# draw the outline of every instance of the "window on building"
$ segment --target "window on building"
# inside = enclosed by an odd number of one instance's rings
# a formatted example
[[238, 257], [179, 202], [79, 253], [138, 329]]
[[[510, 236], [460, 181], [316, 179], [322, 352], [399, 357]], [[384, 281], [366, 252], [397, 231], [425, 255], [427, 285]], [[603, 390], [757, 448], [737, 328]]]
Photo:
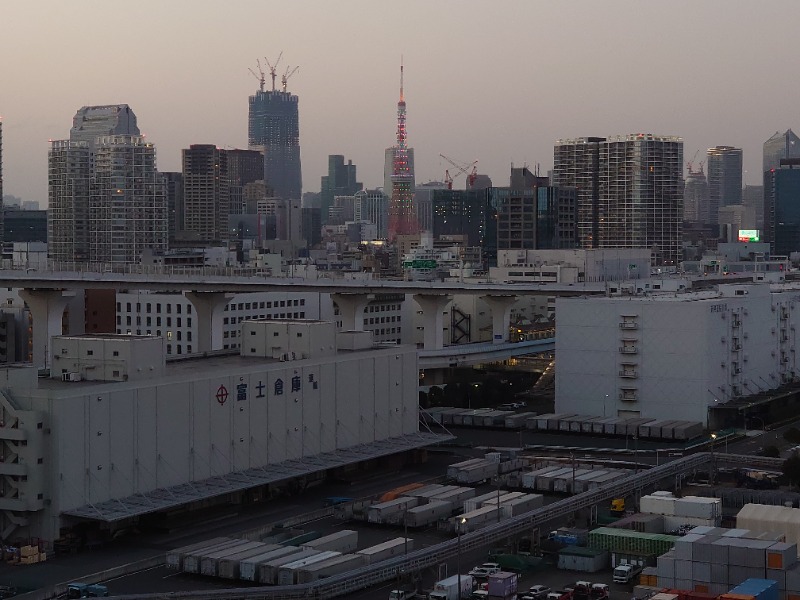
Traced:
[[151, 311], [152, 313], [152, 307], [151, 303], [147, 303], [146, 306], [146, 312], [150, 313]]
[[180, 345], [177, 345], [177, 353], [180, 354], [182, 353], [182, 345], [178, 344]]
[[181, 304], [177, 304], [176, 307], [176, 312], [177, 314], [181, 314], [182, 310], [182, 306]]
[[129, 302], [127, 303], [126, 304], [126, 312], [131, 312], [131, 303]]

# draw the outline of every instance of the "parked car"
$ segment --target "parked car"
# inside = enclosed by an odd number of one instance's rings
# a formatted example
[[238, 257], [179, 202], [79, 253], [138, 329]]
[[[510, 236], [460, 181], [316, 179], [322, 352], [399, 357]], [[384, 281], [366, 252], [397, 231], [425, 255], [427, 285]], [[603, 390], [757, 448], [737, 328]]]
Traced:
[[499, 564], [495, 562], [488, 562], [483, 564], [472, 569], [469, 573], [469, 575], [475, 578], [479, 579], [483, 578], [487, 578], [491, 575], [501, 571], [501, 568]]
[[526, 592], [521, 593], [520, 600], [547, 600], [548, 595], [552, 589], [550, 587], [543, 585], [534, 585], [529, 588]]

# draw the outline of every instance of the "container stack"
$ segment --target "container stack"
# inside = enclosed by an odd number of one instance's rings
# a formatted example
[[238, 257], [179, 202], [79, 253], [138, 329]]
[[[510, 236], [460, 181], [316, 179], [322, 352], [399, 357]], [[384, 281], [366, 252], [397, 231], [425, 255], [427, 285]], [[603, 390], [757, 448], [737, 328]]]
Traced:
[[607, 568], [609, 564], [609, 552], [605, 550], [596, 549], [577, 546], [569, 546], [558, 551], [558, 568], [571, 571], [588, 572], [594, 573]]
[[791, 586], [800, 585], [800, 566], [797, 562], [797, 545], [765, 538], [765, 533], [715, 528], [695, 528], [687, 535], [677, 540], [673, 551], [659, 556], [657, 563], [657, 582], [660, 587], [688, 590], [716, 595], [723, 594], [747, 579], [767, 579], [775, 581], [781, 597], [788, 591], [800, 588]]
[[749, 579], [732, 589], [728, 593], [721, 596], [721, 600], [741, 600], [744, 598], [755, 600], [780, 600], [779, 591], [776, 582], [768, 580], [767, 579]]
[[776, 506], [756, 504], [746, 504], [737, 515], [737, 526], [755, 531], [765, 531], [781, 533], [785, 535], [785, 541], [800, 544], [800, 509], [783, 506]]
[[575, 494], [597, 489], [601, 486], [626, 476], [628, 472], [617, 469], [599, 469], [595, 466], [587, 463], [578, 463], [567, 466], [563, 464], [545, 467], [529, 472], [523, 473], [521, 479], [521, 485], [523, 489], [534, 490], [539, 492], [562, 493], [570, 493]]
[[677, 531], [682, 527], [691, 526], [717, 526], [721, 523], [722, 509], [721, 499], [692, 496], [677, 498], [671, 492], [659, 491], [647, 496], [642, 497], [640, 501], [640, 512], [664, 516], [664, 530], [668, 532]]
[[602, 417], [586, 415], [550, 413], [527, 418], [525, 422], [525, 428], [542, 432], [592, 433], [598, 435], [635, 436], [645, 439], [654, 439], [683, 441], [692, 439], [701, 435], [703, 431], [703, 425], [699, 422], [671, 420], [667, 419], [635, 418]]

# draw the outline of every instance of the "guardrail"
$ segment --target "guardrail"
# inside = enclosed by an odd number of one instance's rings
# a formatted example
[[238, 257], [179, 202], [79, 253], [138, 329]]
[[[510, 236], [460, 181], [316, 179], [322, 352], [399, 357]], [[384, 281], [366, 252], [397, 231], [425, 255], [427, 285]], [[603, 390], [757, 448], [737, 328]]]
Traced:
[[433, 566], [456, 556], [459, 551], [463, 553], [486, 547], [506, 538], [528, 532], [534, 527], [559, 518], [569, 513], [589, 507], [615, 497], [627, 496], [666, 478], [675, 476], [708, 464], [710, 453], [699, 453], [620, 479], [595, 490], [588, 491], [507, 520], [480, 530], [462, 535], [460, 540], [453, 539], [394, 558], [313, 583], [290, 586], [274, 586], [253, 588], [128, 595], [117, 597], [127, 600], [263, 600], [290, 600], [298, 598], [332, 598], [355, 592], [392, 579], [403, 573], [412, 572]]

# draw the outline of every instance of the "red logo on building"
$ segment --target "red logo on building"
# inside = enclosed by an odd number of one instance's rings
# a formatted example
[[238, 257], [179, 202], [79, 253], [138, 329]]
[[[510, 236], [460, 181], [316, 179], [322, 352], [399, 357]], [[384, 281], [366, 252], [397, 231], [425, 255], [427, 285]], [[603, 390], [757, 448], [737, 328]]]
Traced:
[[228, 390], [224, 385], [220, 385], [216, 393], [216, 400], [220, 405], [224, 405], [228, 398]]

